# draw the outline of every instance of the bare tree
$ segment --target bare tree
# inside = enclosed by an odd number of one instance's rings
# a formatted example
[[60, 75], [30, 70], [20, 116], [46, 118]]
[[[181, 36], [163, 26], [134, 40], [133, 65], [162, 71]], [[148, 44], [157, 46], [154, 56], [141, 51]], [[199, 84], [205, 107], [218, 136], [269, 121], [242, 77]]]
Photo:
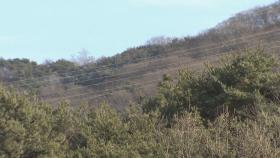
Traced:
[[160, 36], [156, 37], [154, 37], [147, 41], [146, 44], [149, 45], [165, 45], [172, 42], [173, 39], [168, 37]]
[[85, 49], [81, 50], [79, 53], [78, 51], [78, 55], [73, 55], [72, 57], [72, 61], [78, 64], [79, 65], [86, 65], [92, 63], [94, 63], [96, 61], [94, 57], [89, 55], [90, 53], [86, 50]]

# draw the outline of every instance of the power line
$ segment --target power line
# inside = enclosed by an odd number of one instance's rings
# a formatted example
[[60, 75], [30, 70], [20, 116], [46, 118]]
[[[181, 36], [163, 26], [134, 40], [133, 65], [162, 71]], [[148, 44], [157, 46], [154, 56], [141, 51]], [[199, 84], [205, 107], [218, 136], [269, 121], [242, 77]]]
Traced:
[[[259, 16], [265, 14], [270, 14], [266, 11], [270, 11], [272, 9], [270, 8], [264, 8], [260, 10], [257, 10], [257, 12], [254, 12], [253, 15], [255, 16]], [[246, 15], [250, 15], [252, 13], [241, 13], [243, 12], [239, 13], [244, 15], [242, 16]], [[104, 67], [113, 66], [111, 65], [115, 65], [117, 64], [112, 64], [110, 65], [105, 65]], [[66, 72], [68, 73], [63, 73], [60, 75], [64, 75], [62, 74], [66, 75], [71, 72]], [[238, 12], [237, 14], [234, 14], [236, 15], [232, 17], [234, 17], [238, 16]], [[76, 72], [76, 70], [72, 71], [75, 72]], [[17, 81], [13, 81], [11, 82], [15, 82]], [[61, 72], [56, 72], [59, 73]], [[33, 75], [35, 74], [34, 72]], [[240, 20], [239, 18], [238, 20]], [[100, 66], [102, 67], [104, 66]], [[42, 77], [44, 77], [43, 75]]]
[[[55, 101], [68, 98], [78, 97], [91, 94], [96, 94], [96, 92], [92, 92], [88, 93], [82, 93], [77, 95], [73, 95], [67, 96], [56, 98], [46, 99], [46, 101]], [[108, 92], [113, 90], [122, 89], [125, 87], [123, 86], [119, 86], [119, 87], [111, 89], [108, 89], [105, 91], [102, 92]], [[146, 83], [148, 83], [151, 84], [159, 81], [162, 79], [155, 79], [157, 80], [153, 80]], [[134, 86], [138, 84], [128, 84], [130, 85], [126, 85], [126, 87], [129, 86]], [[172, 68], [175, 69], [179, 69], [177, 68]], [[170, 71], [170, 70], [171, 69], [167, 70]]]
[[[121, 81], [127, 79], [133, 79], [138, 78], [138, 75], [134, 76], [131, 76], [118, 79], [110, 81], [107, 81], [99, 83], [92, 84], [84, 86], [80, 88], [81, 87], [76, 88], [76, 87], [68, 89], [68, 91], [70, 90], [74, 90], [86, 88], [97, 86], [104, 85], [108, 83], [113, 83], [117, 81]], [[179, 66], [178, 63], [172, 63], [170, 64], [164, 65], [160, 65], [156, 67], [152, 67], [154, 68], [158, 68], [160, 69], [171, 66]], [[132, 72], [128, 72], [121, 74], [118, 75], [131, 75], [131, 74], [139, 72], [139, 71], [130, 71]], [[219, 53], [221, 52], [217, 52], [210, 56], [222, 55], [227, 53], [229, 52], [225, 52]], [[141, 76], [146, 76], [152, 74], [154, 74], [154, 72], [149, 72], [151, 73], [147, 73]], [[187, 63], [189, 64], [190, 65], [197, 62], [198, 61], [192, 61]], [[95, 80], [93, 79], [89, 79], [91, 80], [84, 80], [84, 82], [93, 81]], [[53, 93], [48, 93], [50, 94], [46, 94], [49, 95]], [[140, 73], [142, 71], [144, 70], [140, 70]], [[280, 41], [277, 41], [277, 43], [280, 42]], [[275, 41], [274, 43], [276, 43]], [[182, 64], [181, 62], [180, 64]]]
[[[76, 95], [72, 95], [64, 97], [58, 97], [50, 99], [47, 99], [47, 101], [53, 101], [69, 98], [78, 97], [86, 95], [95, 94], [98, 92], [91, 92], [89, 93], [83, 93]], [[102, 92], [106, 92], [114, 90], [123, 90], [123, 89], [128, 87], [126, 86], [134, 86], [138, 84], [129, 84], [131, 85], [120, 86], [116, 88], [110, 89], [108, 89]], [[156, 79], [158, 80], [153, 80], [147, 83], [151, 84], [159, 81], [162, 79]], [[276, 46], [274, 47], [268, 49], [271, 49], [280, 48], [280, 46]], [[100, 94], [96, 96], [100, 97], [98, 96], [105, 96], [101, 94]], [[187, 65], [190, 67], [195, 66], [193, 65]], [[228, 52], [225, 52], [220, 55], [222, 55]], [[218, 56], [221, 54], [215, 54], [213, 55], [218, 55]], [[175, 69], [179, 69], [177, 68], [172, 68]], [[167, 70], [170, 71], [170, 70], [171, 69]]]
[[[272, 9], [270, 8], [264, 8], [262, 9], [254, 10], [254, 11], [253, 15], [256, 16], [268, 13], [265, 11], [269, 11]], [[110, 64], [112, 65], [109, 65], [101, 66], [98, 68], [107, 67], [113, 66], [118, 64]], [[61, 75], [66, 75], [70, 73], [71, 73], [71, 71], [68, 72], [60, 74]], [[39, 79], [38, 80], [42, 78], [44, 78], [44, 76], [48, 76], [49, 75], [45, 75], [40, 77], [35, 77]], [[242, 12], [239, 14], [250, 15], [250, 13], [242, 13]], [[19, 81], [20, 83], [20, 80], [16, 80], [18, 81], [11, 81], [10, 83], [18, 82]], [[72, 72], [76, 72], [79, 70], [73, 70]], [[27, 80], [27, 81], [31, 79], [24, 79], [22, 80]], [[211, 45], [207, 45], [210, 46], [214, 44], [209, 44]], [[198, 49], [196, 48], [191, 48], [194, 49]], [[61, 72], [57, 72], [55, 73], [59, 73]], [[235, 14], [238, 15], [238, 14], [239, 13]], [[123, 65], [121, 64], [119, 64], [119, 65]], [[143, 59], [142, 57], [141, 59]]]
[[[138, 79], [139, 77], [137, 74], [136, 76], [132, 76], [123, 78], [116, 80], [105, 82], [95, 84], [91, 84], [86, 86], [76, 88], [76, 87], [68, 89], [69, 90], [79, 90], [84, 88], [88, 88], [90, 87], [104, 85], [109, 83], [113, 83], [117, 81], [123, 81], [125, 79]], [[143, 75], [141, 75], [141, 77], [146, 76], [148, 76], [152, 74], [159, 73], [162, 71], [158, 71], [156, 72], [150, 72]], [[53, 93], [48, 93], [50, 94], [46, 94], [49, 95]], [[178, 69], [178, 67], [174, 68], [177, 69]], [[173, 65], [175, 65], [174, 63]], [[165, 64], [164, 66], [166, 66]]]
[[[82, 73], [78, 75], [80, 76], [70, 75], [66, 77], [61, 77], [58, 79], [54, 79], [45, 81], [46, 82], [55, 81], [59, 81], [63, 79], [74, 77], [78, 77], [86, 74], [89, 75], [91, 75], [97, 72], [92, 72], [94, 73]], [[228, 44], [226, 45], [225, 45], [217, 47], [212, 47], [211, 49], [211, 47], [207, 49], [202, 50], [204, 51], [215, 50], [216, 49], [220, 49], [224, 47], [229, 46], [229, 44]], [[120, 74], [113, 76], [108, 76], [95, 78], [91, 78], [91, 80], [94, 79], [100, 79], [111, 78], [122, 75]], [[30, 85], [34, 83], [31, 83], [30, 82], [30, 80], [31, 79], [23, 79], [25, 80], [20, 80], [16, 81], [16, 82], [22, 82], [23, 81], [29, 82], [30, 83], [23, 83], [22, 85]], [[173, 55], [186, 54], [186, 53], [187, 50], [191, 50], [189, 49], [188, 49], [184, 51], [186, 52], [181, 52], [170, 54], [169, 58], [170, 57], [177, 57]], [[259, 36], [261, 34], [256, 34], [253, 36], [254, 35], [249, 36], [251, 37]], [[158, 58], [160, 59], [155, 59], [156, 61], [160, 60], [164, 60], [166, 58]], [[12, 84], [15, 83], [15, 82], [15, 81], [13, 81], [8, 83]], [[197, 47], [196, 49], [202, 48], [205, 47], [205, 46], [201, 47]], [[268, 33], [274, 33], [273, 31], [269, 31]], [[43, 80], [38, 81], [41, 83], [44, 82]], [[240, 39], [244, 38], [243, 36], [242, 38], [238, 38]], [[226, 42], [224, 43], [226, 43], [230, 42], [228, 41]], [[262, 35], [265, 35], [263, 32]], [[140, 64], [144, 64], [142, 63], [137, 63]], [[238, 40], [236, 39], [235, 39], [233, 40]], [[232, 40], [231, 40], [229, 41], [234, 41]], [[278, 41], [277, 41], [275, 42], [280, 42]], [[192, 53], [190, 52], [189, 52], [187, 53]], [[32, 81], [34, 81], [35, 80], [31, 80]], [[76, 82], [74, 81], [73, 81], [71, 82]], [[277, 30], [276, 33], [278, 32]], [[248, 35], [247, 37], [249, 37]], [[154, 56], [153, 58], [155, 58]]]

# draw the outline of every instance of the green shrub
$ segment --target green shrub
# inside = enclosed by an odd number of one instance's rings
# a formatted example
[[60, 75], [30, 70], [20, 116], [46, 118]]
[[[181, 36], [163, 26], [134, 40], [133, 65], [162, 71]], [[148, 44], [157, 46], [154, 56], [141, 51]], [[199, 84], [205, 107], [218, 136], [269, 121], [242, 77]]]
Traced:
[[208, 64], [203, 72], [196, 74], [189, 71], [179, 71], [178, 80], [174, 81], [169, 77], [165, 77], [159, 86], [159, 91], [156, 97], [148, 99], [143, 106], [146, 111], [160, 111], [163, 117], [170, 119], [176, 114], [187, 111], [192, 107], [198, 108], [204, 118], [209, 119], [215, 119], [225, 108], [229, 109], [230, 114], [238, 114], [244, 117], [255, 117], [261, 109], [267, 109], [261, 105], [270, 105], [268, 103], [276, 103], [279, 99], [280, 77], [279, 73], [274, 70], [278, 64], [273, 56], [267, 54], [260, 50], [250, 51], [224, 58], [219, 65], [215, 66]]

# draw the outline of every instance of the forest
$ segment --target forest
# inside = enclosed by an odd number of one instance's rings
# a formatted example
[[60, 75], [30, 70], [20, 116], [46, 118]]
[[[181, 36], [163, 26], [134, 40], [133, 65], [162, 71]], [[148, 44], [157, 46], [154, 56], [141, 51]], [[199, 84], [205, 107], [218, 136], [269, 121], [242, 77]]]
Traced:
[[195, 72], [187, 69], [179, 71], [176, 80], [167, 74], [163, 78], [158, 84], [157, 92], [154, 96], [141, 98], [141, 102], [129, 105], [122, 111], [116, 111], [105, 103], [95, 107], [84, 104], [77, 106], [70, 106], [67, 101], [63, 101], [56, 107], [50, 105], [27, 93], [17, 91], [2, 84], [0, 91], [0, 157], [4, 158], [71, 157], [77, 158], [106, 157], [167, 157], [249, 157], [280, 157], [280, 151], [280, 74], [277, 70], [279, 66], [278, 59], [262, 49], [255, 50], [248, 50], [222, 57], [218, 65], [205, 64], [204, 70], [200, 72]]

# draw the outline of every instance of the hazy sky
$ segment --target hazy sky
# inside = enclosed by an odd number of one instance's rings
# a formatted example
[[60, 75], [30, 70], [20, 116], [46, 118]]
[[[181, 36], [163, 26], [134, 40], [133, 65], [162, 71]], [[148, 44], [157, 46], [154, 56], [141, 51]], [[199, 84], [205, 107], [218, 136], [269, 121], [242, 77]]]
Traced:
[[94, 57], [107, 56], [119, 53], [130, 47], [141, 45], [151, 37], [163, 35], [174, 37], [180, 37], [188, 35], [194, 35], [199, 32], [211, 27], [240, 11], [254, 7], [272, 3], [277, 0], [0, 0], [0, 56], [7, 58], [29, 58], [40, 62], [46, 59], [68, 58], [75, 54], [83, 49], [88, 50]]

